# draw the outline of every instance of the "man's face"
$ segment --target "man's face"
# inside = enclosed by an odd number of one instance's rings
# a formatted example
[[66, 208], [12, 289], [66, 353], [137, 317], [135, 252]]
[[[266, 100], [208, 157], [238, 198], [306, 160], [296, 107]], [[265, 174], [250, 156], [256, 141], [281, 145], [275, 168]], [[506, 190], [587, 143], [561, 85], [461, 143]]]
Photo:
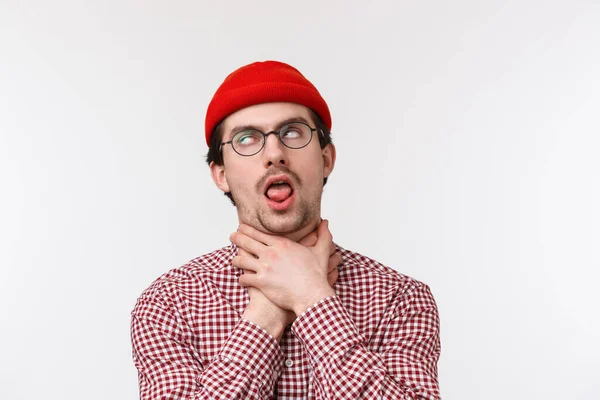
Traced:
[[[239, 221], [250, 225], [264, 232], [285, 235], [292, 235], [309, 227], [314, 228], [319, 221], [324, 178], [330, 175], [335, 162], [335, 147], [331, 144], [321, 150], [318, 138], [318, 132], [314, 131], [310, 144], [300, 149], [291, 149], [284, 146], [274, 134], [268, 136], [264, 147], [259, 153], [252, 156], [242, 156], [236, 153], [230, 144], [224, 145], [222, 149], [224, 165], [211, 164], [211, 173], [216, 184], [221, 190], [231, 193], [236, 204]], [[278, 130], [284, 123], [294, 122], [305, 122], [314, 129], [315, 124], [308, 108], [294, 103], [266, 103], [245, 108], [228, 116], [221, 125], [223, 135], [222, 142], [228, 141], [243, 127], [252, 127], [265, 133]]]

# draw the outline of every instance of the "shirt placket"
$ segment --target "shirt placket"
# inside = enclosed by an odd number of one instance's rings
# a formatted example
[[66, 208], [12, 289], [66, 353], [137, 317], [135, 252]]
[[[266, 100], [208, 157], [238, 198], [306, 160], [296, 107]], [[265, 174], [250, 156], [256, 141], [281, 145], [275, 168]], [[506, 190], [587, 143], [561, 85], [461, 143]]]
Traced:
[[281, 374], [277, 383], [277, 391], [278, 399], [304, 399], [311, 398], [309, 391], [309, 381], [312, 375], [311, 367], [306, 355], [304, 353], [300, 342], [293, 334], [289, 328], [285, 331], [280, 344], [284, 357], [284, 365]]

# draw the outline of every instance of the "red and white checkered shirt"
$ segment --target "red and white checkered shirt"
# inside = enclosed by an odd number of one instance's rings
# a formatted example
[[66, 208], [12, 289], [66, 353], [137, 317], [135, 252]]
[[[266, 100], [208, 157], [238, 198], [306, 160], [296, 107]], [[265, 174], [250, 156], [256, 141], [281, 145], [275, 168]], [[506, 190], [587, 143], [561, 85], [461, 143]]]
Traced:
[[231, 245], [191, 261], [183, 267], [168, 272], [153, 283], [139, 298], [132, 313], [133, 360], [139, 372], [140, 399], [440, 399], [437, 375], [437, 362], [440, 354], [439, 321], [437, 308], [428, 286], [361, 255], [338, 247], [343, 260], [339, 267], [339, 277], [334, 286], [337, 295], [323, 300], [305, 311], [285, 332], [279, 343], [263, 329], [240, 317], [249, 301], [247, 290], [238, 283], [242, 271], [232, 266], [232, 259], [237, 253], [237, 246]]

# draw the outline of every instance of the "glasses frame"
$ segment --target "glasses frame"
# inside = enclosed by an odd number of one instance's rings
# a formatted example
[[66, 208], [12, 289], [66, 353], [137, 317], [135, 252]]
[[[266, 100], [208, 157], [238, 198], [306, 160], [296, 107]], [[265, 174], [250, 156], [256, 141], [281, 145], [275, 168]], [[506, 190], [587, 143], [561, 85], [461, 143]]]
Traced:
[[[257, 129], [250, 129], [242, 131], [236, 133], [231, 140], [221, 143], [219, 147], [219, 152], [221, 152], [223, 145], [230, 144], [233, 150], [239, 155], [244, 157], [248, 157], [253, 156], [259, 153], [264, 149], [266, 142], [268, 136], [272, 134], [276, 135], [279, 140], [285, 147], [296, 150], [301, 149], [307, 146], [311, 143], [314, 131], [320, 131], [316, 128], [313, 128], [305, 122], [298, 121], [296, 122], [290, 122], [283, 125], [277, 130], [270, 131], [265, 133]], [[233, 145], [233, 138], [239, 134], [248, 131], [253, 131], [257, 132], [261, 134], [263, 138], [261, 147], [254, 153], [248, 155], [239, 153]], [[300, 124], [305, 126], [310, 129], [310, 137], [307, 143], [300, 147], [291, 147], [285, 144], [281, 138], [281, 134], [283, 129], [294, 124]]]

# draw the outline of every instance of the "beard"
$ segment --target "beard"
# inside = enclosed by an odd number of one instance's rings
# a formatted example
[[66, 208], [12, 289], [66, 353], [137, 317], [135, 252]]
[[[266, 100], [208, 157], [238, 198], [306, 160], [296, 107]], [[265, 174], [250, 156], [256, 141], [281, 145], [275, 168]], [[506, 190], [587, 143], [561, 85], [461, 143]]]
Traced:
[[300, 230], [308, 225], [320, 216], [320, 195], [319, 199], [313, 202], [309, 202], [303, 199], [299, 200], [296, 210], [292, 211], [286, 211], [265, 210], [262, 208], [257, 208], [255, 217], [261, 226], [256, 228], [260, 230], [266, 229], [267, 233], [279, 234], [277, 235], [289, 234]]

